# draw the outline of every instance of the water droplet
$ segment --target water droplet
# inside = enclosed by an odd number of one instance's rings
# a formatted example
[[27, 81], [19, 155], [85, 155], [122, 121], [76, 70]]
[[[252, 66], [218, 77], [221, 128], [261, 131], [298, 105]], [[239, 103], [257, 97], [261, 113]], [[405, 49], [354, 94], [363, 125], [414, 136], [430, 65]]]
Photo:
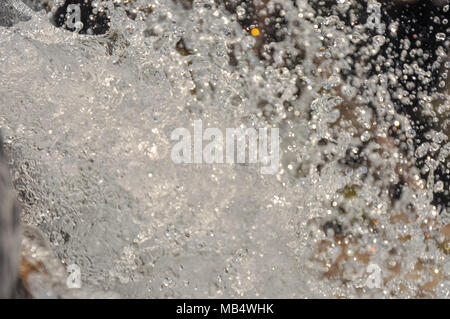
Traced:
[[445, 33], [437, 33], [436, 35], [436, 39], [439, 41], [444, 41], [446, 37]]

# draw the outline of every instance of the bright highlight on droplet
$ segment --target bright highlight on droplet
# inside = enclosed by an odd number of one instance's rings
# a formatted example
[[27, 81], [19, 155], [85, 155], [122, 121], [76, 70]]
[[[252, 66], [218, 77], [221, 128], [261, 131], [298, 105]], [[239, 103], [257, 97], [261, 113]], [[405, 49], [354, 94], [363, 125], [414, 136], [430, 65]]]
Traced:
[[251, 30], [251, 34], [256, 37], [257, 36], [261, 33], [260, 32], [258, 28], [254, 28]]

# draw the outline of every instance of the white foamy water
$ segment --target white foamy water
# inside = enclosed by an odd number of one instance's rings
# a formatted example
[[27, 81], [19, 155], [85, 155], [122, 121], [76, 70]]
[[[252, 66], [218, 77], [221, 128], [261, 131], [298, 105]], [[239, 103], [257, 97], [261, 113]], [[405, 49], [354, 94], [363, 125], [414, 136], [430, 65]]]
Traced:
[[[282, 14], [287, 21], [284, 41], [270, 44], [271, 62], [262, 62], [253, 49], [258, 39], [242, 29], [235, 16], [212, 1], [195, 1], [190, 11], [170, 1], [136, 1], [135, 6], [151, 4], [153, 10], [144, 20], [128, 18], [123, 7], [106, 3], [112, 19], [109, 33], [97, 36], [80, 35], [52, 26], [46, 12], [33, 12], [31, 19], [14, 19], [14, 25], [0, 27], [0, 123], [12, 159], [13, 177], [23, 205], [22, 222], [38, 227], [50, 241], [50, 247], [64, 265], [76, 264], [80, 267], [83, 287], [89, 297], [89, 291], [108, 291], [126, 298], [199, 297], [225, 298], [232, 297], [449, 297], [449, 279], [450, 219], [446, 210], [430, 204], [434, 192], [448, 192], [436, 179], [423, 180], [414, 160], [421, 149], [412, 147], [413, 123], [394, 109], [388, 85], [398, 76], [389, 70], [371, 76], [352, 56], [357, 52], [374, 59], [395, 25], [385, 27], [372, 39], [368, 23], [346, 27], [337, 15], [321, 17], [310, 1], [285, 2]], [[202, 119], [204, 127], [280, 127], [281, 137], [281, 165], [277, 175], [261, 175], [257, 165], [197, 164], [176, 165], [170, 160], [172, 130], [179, 127], [192, 128], [195, 119]], [[445, 164], [449, 151], [447, 132], [432, 131], [423, 156], [432, 149]], [[443, 111], [433, 117], [440, 121], [448, 116], [449, 97], [445, 90], [423, 98]], [[379, 288], [367, 286], [370, 263], [381, 269]], [[404, 180], [401, 197], [393, 201], [390, 188]], [[351, 1], [337, 1], [337, 11], [348, 12]], [[388, 135], [393, 127], [406, 134], [404, 140]], [[300, 62], [288, 67], [286, 58], [298, 55]], [[176, 48], [181, 38], [188, 50], [185, 54]], [[448, 59], [443, 55], [440, 65], [448, 71]], [[438, 164], [430, 158], [427, 168]], [[401, 153], [401, 142], [408, 150]], [[353, 76], [343, 76], [353, 69]], [[230, 63], [230, 55], [238, 62]]]

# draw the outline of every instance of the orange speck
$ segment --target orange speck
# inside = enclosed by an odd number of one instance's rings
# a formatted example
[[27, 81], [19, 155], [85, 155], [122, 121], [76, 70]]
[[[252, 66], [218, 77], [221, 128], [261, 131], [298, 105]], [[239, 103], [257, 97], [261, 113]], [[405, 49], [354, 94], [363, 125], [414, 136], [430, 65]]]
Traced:
[[375, 225], [377, 225], [379, 223], [377, 219], [374, 219], [372, 220]]
[[425, 236], [427, 239], [430, 238], [430, 234], [427, 233]]
[[372, 253], [376, 250], [375, 249], [374, 247], [371, 247], [370, 250]]
[[254, 28], [251, 30], [251, 34], [256, 37], [257, 36], [261, 33], [260, 32], [258, 28]]

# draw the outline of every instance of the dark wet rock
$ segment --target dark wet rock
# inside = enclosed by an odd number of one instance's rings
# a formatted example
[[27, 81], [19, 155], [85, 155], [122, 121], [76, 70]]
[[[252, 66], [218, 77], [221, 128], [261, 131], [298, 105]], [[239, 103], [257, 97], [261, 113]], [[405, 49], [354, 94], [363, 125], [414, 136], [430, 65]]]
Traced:
[[[407, 54], [404, 58], [393, 59], [396, 68], [403, 69], [405, 65], [409, 65], [417, 61], [422, 68], [430, 73], [430, 79], [426, 82], [419, 77], [399, 78], [399, 83], [409, 95], [407, 99], [394, 100], [395, 105], [399, 112], [409, 117], [417, 137], [413, 140], [415, 149], [427, 141], [426, 134], [432, 130], [441, 130], [434, 118], [426, 114], [425, 102], [421, 98], [421, 94], [430, 94], [439, 90], [439, 84], [443, 79], [443, 61], [437, 52], [439, 47], [443, 46], [444, 50], [448, 55], [448, 45], [439, 41], [435, 35], [442, 32], [446, 32], [448, 25], [440, 22], [448, 18], [448, 13], [443, 8], [444, 3], [448, 4], [448, 0], [445, 1], [398, 1], [393, 5], [387, 5], [383, 20], [388, 25], [395, 20], [399, 25], [398, 31], [394, 36], [388, 33], [390, 42], [395, 54], [400, 57], [402, 52], [402, 41], [407, 38], [411, 44], [411, 49], [422, 50], [423, 54], [421, 59]], [[434, 179], [444, 182], [444, 189], [448, 189], [450, 184], [449, 170], [446, 166], [447, 163], [441, 162], [434, 172]], [[447, 192], [435, 193], [432, 203], [441, 208], [450, 206], [450, 198]], [[423, 179], [427, 181], [429, 172], [422, 170], [427, 165], [423, 159], [417, 159], [416, 166], [421, 170]], [[428, 154], [435, 158], [437, 154]], [[398, 86], [391, 89], [397, 90]], [[410, 88], [411, 83], [415, 84]]]
[[[368, 77], [382, 73], [386, 74], [393, 71], [402, 72], [412, 65], [417, 65], [421, 71], [415, 71], [418, 75], [427, 73], [427, 77], [419, 76], [400, 76], [396, 78], [397, 82], [390, 84], [388, 88], [392, 101], [397, 112], [409, 118], [411, 125], [415, 132], [415, 136], [412, 147], [414, 152], [420, 145], [428, 142], [426, 135], [433, 131], [443, 131], [439, 119], [440, 115], [430, 115], [424, 97], [433, 95], [443, 89], [439, 84], [447, 78], [444, 68], [445, 59], [443, 55], [448, 56], [449, 49], [448, 42], [439, 40], [437, 34], [448, 32], [448, 24], [443, 22], [448, 20], [449, 14], [445, 6], [449, 4], [449, 0], [435, 0], [431, 1], [413, 0], [383, 0], [381, 8], [381, 22], [389, 29], [382, 34], [387, 38], [376, 56], [368, 56], [361, 50], [356, 50], [351, 58], [355, 61], [355, 65], [365, 66]], [[445, 190], [450, 189], [450, 170], [448, 166], [448, 161], [440, 161], [437, 168], [431, 173], [435, 181], [442, 181]], [[416, 166], [420, 171], [423, 180], [428, 180], [430, 172], [427, 168], [426, 160], [429, 155], [432, 159], [437, 160], [437, 153], [430, 153], [425, 156], [416, 159]], [[442, 209], [450, 207], [450, 197], [448, 192], [435, 192], [432, 203]], [[353, 10], [357, 13], [357, 22], [364, 26], [368, 17], [366, 2], [359, 2]], [[316, 9], [324, 15], [336, 13], [331, 1], [326, 0], [322, 5], [317, 4]], [[359, 158], [354, 156], [350, 153], [346, 160], [346, 164], [359, 165]], [[343, 72], [344, 78], [356, 75], [356, 67]], [[400, 138], [401, 132], [390, 128], [389, 133], [392, 138]], [[337, 13], [340, 18], [348, 25], [352, 23], [349, 14], [347, 17]], [[399, 145], [400, 152], [406, 154], [407, 150], [405, 145]], [[398, 25], [395, 32], [391, 32], [388, 27], [394, 24]], [[368, 44], [362, 40], [358, 45], [361, 49]], [[377, 36], [377, 30], [368, 31], [373, 36]], [[361, 91], [367, 91], [367, 87], [361, 85]], [[400, 95], [396, 94], [401, 89], [404, 93]], [[411, 52], [420, 52], [420, 54], [411, 54]]]

